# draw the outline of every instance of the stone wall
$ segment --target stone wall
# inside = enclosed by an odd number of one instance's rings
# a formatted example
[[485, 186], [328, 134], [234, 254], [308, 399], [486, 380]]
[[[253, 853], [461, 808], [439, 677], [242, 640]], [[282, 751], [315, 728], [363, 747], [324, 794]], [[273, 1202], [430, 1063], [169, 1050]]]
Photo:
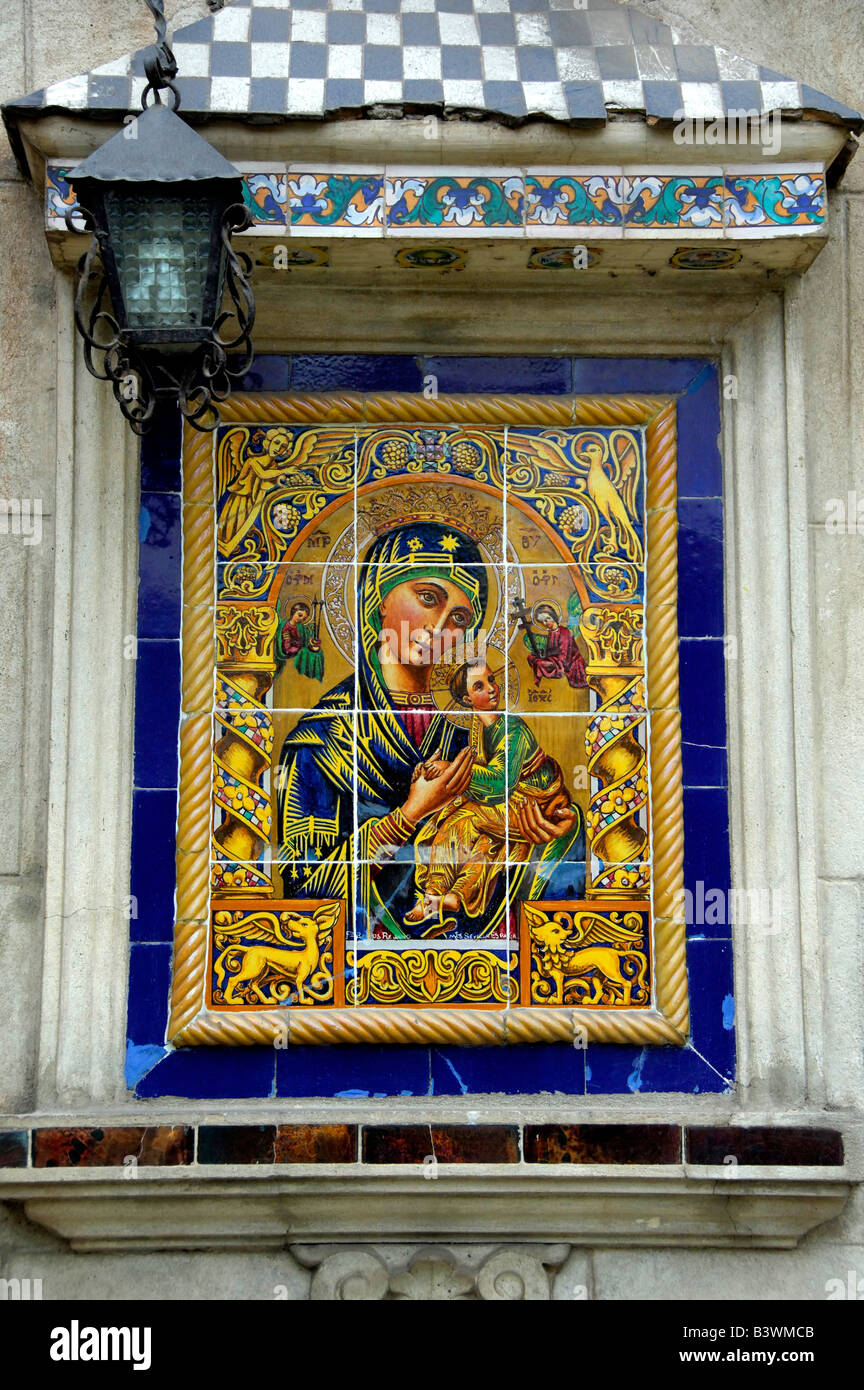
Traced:
[[[787, 518], [764, 517], [765, 527], [783, 524], [804, 540], [808, 563], [793, 579], [791, 679], [809, 694], [815, 716], [792, 787], [801, 833], [803, 913], [809, 914], [812, 959], [819, 957], [824, 985], [819, 998], [805, 989], [805, 1014], [822, 1043], [809, 1049], [806, 1061], [811, 1108], [859, 1119], [864, 1078], [860, 981], [864, 972], [864, 903], [862, 879], [864, 730], [857, 681], [864, 644], [864, 552], [859, 534], [833, 534], [824, 527], [829, 503], [856, 491], [864, 504], [864, 413], [859, 386], [864, 374], [864, 156], [857, 158], [831, 199], [832, 239], [803, 280], [790, 286], [784, 305], [787, 383], [797, 408], [787, 416], [788, 448], [800, 487], [790, 489]], [[39, 197], [20, 177], [4, 138], [0, 139], [0, 496], [41, 501], [42, 543], [26, 546], [21, 536], [0, 535], [0, 766], [4, 771], [0, 809], [0, 975], [6, 987], [0, 1026], [0, 1128], [15, 1128], [36, 1109], [39, 1047], [53, 1028], [51, 978], [43, 975], [49, 730], [66, 716], [57, 684], [51, 705], [50, 667], [87, 615], [66, 613], [54, 604], [55, 541], [78, 546], [68, 525], [69, 488], [55, 495], [55, 479], [69, 480], [75, 433], [98, 427], [88, 384], [78, 391], [76, 425], [59, 363], [70, 347], [68, 286], [60, 288], [45, 245]], [[837, 1220], [812, 1232], [798, 1249], [785, 1251], [587, 1249], [578, 1253], [579, 1280], [594, 1298], [714, 1298], [733, 1289], [739, 1298], [824, 1298], [826, 1280], [864, 1277], [864, 1202], [859, 1194]], [[311, 1276], [302, 1259], [286, 1254], [77, 1254], [9, 1209], [0, 1223], [0, 1277], [43, 1277], [46, 1297], [270, 1297], [283, 1284], [291, 1297], [307, 1297]], [[828, 0], [803, 7], [799, 0], [636, 0], [635, 8], [808, 82], [859, 109], [864, 108], [864, 13], [858, 0]], [[4, 0], [0, 17], [0, 97], [8, 100], [149, 42], [149, 18], [140, 0], [84, 0], [70, 8], [51, 0]], [[205, 0], [167, 1], [176, 22], [189, 22], [209, 13]], [[641, 1119], [663, 1119], [662, 1098], [633, 1098]], [[108, 449], [123, 451], [115, 428], [101, 424]], [[735, 368], [746, 375], [748, 356], [739, 345]], [[757, 309], [753, 321], [753, 339], [767, 330]], [[473, 1259], [479, 1269], [492, 1247], [485, 1247]], [[559, 1249], [556, 1268], [573, 1259]], [[96, 695], [88, 717], [98, 726]], [[574, 1296], [561, 1271], [558, 1286]], [[98, 1024], [89, 1046], [99, 1048]]]

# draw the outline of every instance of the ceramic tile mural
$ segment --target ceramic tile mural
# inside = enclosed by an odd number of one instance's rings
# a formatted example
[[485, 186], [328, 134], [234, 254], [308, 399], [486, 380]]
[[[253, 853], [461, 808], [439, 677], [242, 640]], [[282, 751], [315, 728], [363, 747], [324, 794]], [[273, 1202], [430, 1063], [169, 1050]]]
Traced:
[[[560, 423], [561, 409], [532, 398], [503, 397], [486, 410], [451, 401], [378, 396], [373, 401], [380, 425], [323, 422], [358, 409], [324, 396], [305, 398], [300, 414], [289, 396], [262, 410], [254, 396], [236, 398], [216, 437], [214, 509], [202, 512], [195, 462], [205, 444], [188, 441], [186, 619], [181, 653], [190, 732], [181, 734], [180, 819], [191, 847], [205, 830], [201, 793], [210, 793], [209, 943], [197, 966], [174, 965], [175, 1031], [184, 1041], [247, 1040], [264, 1010], [273, 1026], [286, 1014], [293, 1039], [315, 1041], [321, 1011], [331, 1038], [506, 1040], [511, 1027], [538, 1041], [559, 1038], [601, 1013], [606, 1031], [617, 1010], [645, 1041], [684, 1042], [687, 993], [669, 1011], [670, 984], [683, 970], [683, 926], [668, 909], [679, 869], [663, 849], [652, 865], [651, 816], [674, 838], [680, 811], [668, 779], [657, 778], [652, 809], [648, 770], [651, 686], [675, 685], [675, 636], [659, 628], [653, 673], [646, 692], [646, 488], [674, 502], [675, 455], [667, 433], [671, 402], [609, 396], [572, 404], [594, 427]], [[178, 883], [178, 931], [202, 902], [182, 854]], [[213, 656], [211, 618], [216, 650], [212, 708], [200, 709], [198, 671]], [[189, 603], [209, 565], [215, 566], [216, 612]], [[655, 526], [656, 571], [675, 570], [674, 538]], [[205, 1023], [183, 1002], [202, 967]], [[210, 769], [199, 758], [204, 735], [213, 740]], [[431, 1010], [426, 1017], [388, 1017], [387, 1010]], [[422, 423], [394, 423], [406, 411]], [[670, 765], [680, 753], [667, 737]], [[670, 922], [654, 930], [658, 909]]]
[[[295, 358], [282, 396], [235, 396], [214, 441], [187, 437], [183, 461], [183, 609], [177, 628], [141, 607], [135, 855], [152, 843], [163, 874], [170, 861], [170, 786], [179, 786], [174, 957], [168, 1030], [157, 1000], [170, 963], [167, 894], [151, 891], [162, 928], [134, 927], [129, 1029], [141, 1095], [173, 1087], [169, 1072], [189, 1057], [189, 1094], [255, 1094], [269, 1053], [280, 1093], [331, 1094], [326, 1075], [359, 1068], [369, 1094], [389, 1048], [402, 1093], [448, 1088], [439, 1069], [459, 1062], [460, 1090], [540, 1089], [641, 1088], [632, 1046], [682, 1058], [674, 1070], [708, 1090], [730, 1075], [731, 1057], [706, 1064], [687, 1026], [688, 992], [698, 1036], [706, 988], [714, 996], [729, 972], [728, 942], [693, 938], [686, 962], [682, 888], [682, 763], [697, 770], [692, 825], [727, 857], [724, 782], [703, 770], [707, 747], [723, 754], [722, 677], [698, 652], [701, 682], [720, 680], [720, 726], [701, 695], [703, 727], [688, 728], [690, 688], [678, 692], [675, 519], [686, 496], [717, 497], [717, 474], [687, 433], [712, 428], [714, 369], [700, 410], [684, 409], [677, 380], [705, 393], [698, 363], [657, 363], [638, 397], [626, 365], [538, 358], [516, 361]], [[146, 513], [179, 545], [179, 462], [168, 445], [145, 460]], [[155, 684], [183, 710], [178, 755], [152, 749]], [[433, 365], [475, 395], [381, 394]], [[141, 603], [164, 583], [143, 547]], [[631, 1059], [626, 1075], [604, 1060], [614, 1044]], [[245, 1083], [226, 1057], [238, 1042], [247, 1063]], [[257, 370], [277, 380], [283, 359], [263, 359]]]

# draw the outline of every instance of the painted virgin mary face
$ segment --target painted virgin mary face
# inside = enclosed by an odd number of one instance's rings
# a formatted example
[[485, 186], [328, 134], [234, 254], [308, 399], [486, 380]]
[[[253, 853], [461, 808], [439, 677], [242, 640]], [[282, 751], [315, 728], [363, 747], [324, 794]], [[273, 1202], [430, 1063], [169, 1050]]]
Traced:
[[454, 641], [472, 627], [474, 619], [470, 600], [458, 586], [447, 580], [437, 577], [430, 579], [408, 580], [396, 586], [386, 596], [380, 606], [382, 641], [390, 661], [402, 666], [427, 667], [440, 655], [443, 634], [450, 634]]

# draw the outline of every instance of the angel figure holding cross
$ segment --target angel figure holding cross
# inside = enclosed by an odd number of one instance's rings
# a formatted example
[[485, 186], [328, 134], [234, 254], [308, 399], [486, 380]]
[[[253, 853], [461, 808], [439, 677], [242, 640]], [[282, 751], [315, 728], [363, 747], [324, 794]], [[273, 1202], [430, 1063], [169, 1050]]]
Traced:
[[[534, 674], [536, 687], [544, 679], [566, 678], [571, 688], [578, 689], [587, 687], [585, 662], [577, 644], [571, 623], [578, 628], [578, 621], [582, 610], [575, 590], [568, 605], [568, 626], [563, 626], [561, 608], [554, 599], [538, 601], [529, 613], [520, 598], [513, 598], [514, 616], [524, 631], [524, 641], [529, 650], [528, 662]], [[533, 624], [542, 630], [536, 634]]]

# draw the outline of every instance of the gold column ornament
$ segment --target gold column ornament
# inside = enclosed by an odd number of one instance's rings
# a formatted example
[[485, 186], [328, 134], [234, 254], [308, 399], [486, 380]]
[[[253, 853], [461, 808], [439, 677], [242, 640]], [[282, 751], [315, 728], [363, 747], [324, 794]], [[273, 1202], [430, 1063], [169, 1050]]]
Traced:
[[586, 821], [590, 874], [593, 860], [599, 861], [599, 870], [587, 886], [591, 896], [644, 896], [649, 884], [648, 833], [639, 823], [639, 814], [648, 804], [647, 752], [635, 735], [646, 720], [642, 617], [641, 607], [622, 604], [598, 604], [585, 609], [579, 626], [590, 655], [585, 667], [590, 686], [600, 695], [601, 704], [588, 723], [585, 742], [589, 775], [601, 784], [591, 795]]
[[274, 646], [279, 614], [271, 605], [239, 600], [218, 603], [216, 610], [217, 676], [215, 718], [222, 731], [214, 745], [214, 815], [222, 813], [221, 823], [213, 827], [214, 857], [211, 887], [222, 896], [273, 893], [273, 883], [259, 860], [270, 839], [272, 806], [266, 779], [272, 765], [273, 721], [263, 702], [275, 672]]

